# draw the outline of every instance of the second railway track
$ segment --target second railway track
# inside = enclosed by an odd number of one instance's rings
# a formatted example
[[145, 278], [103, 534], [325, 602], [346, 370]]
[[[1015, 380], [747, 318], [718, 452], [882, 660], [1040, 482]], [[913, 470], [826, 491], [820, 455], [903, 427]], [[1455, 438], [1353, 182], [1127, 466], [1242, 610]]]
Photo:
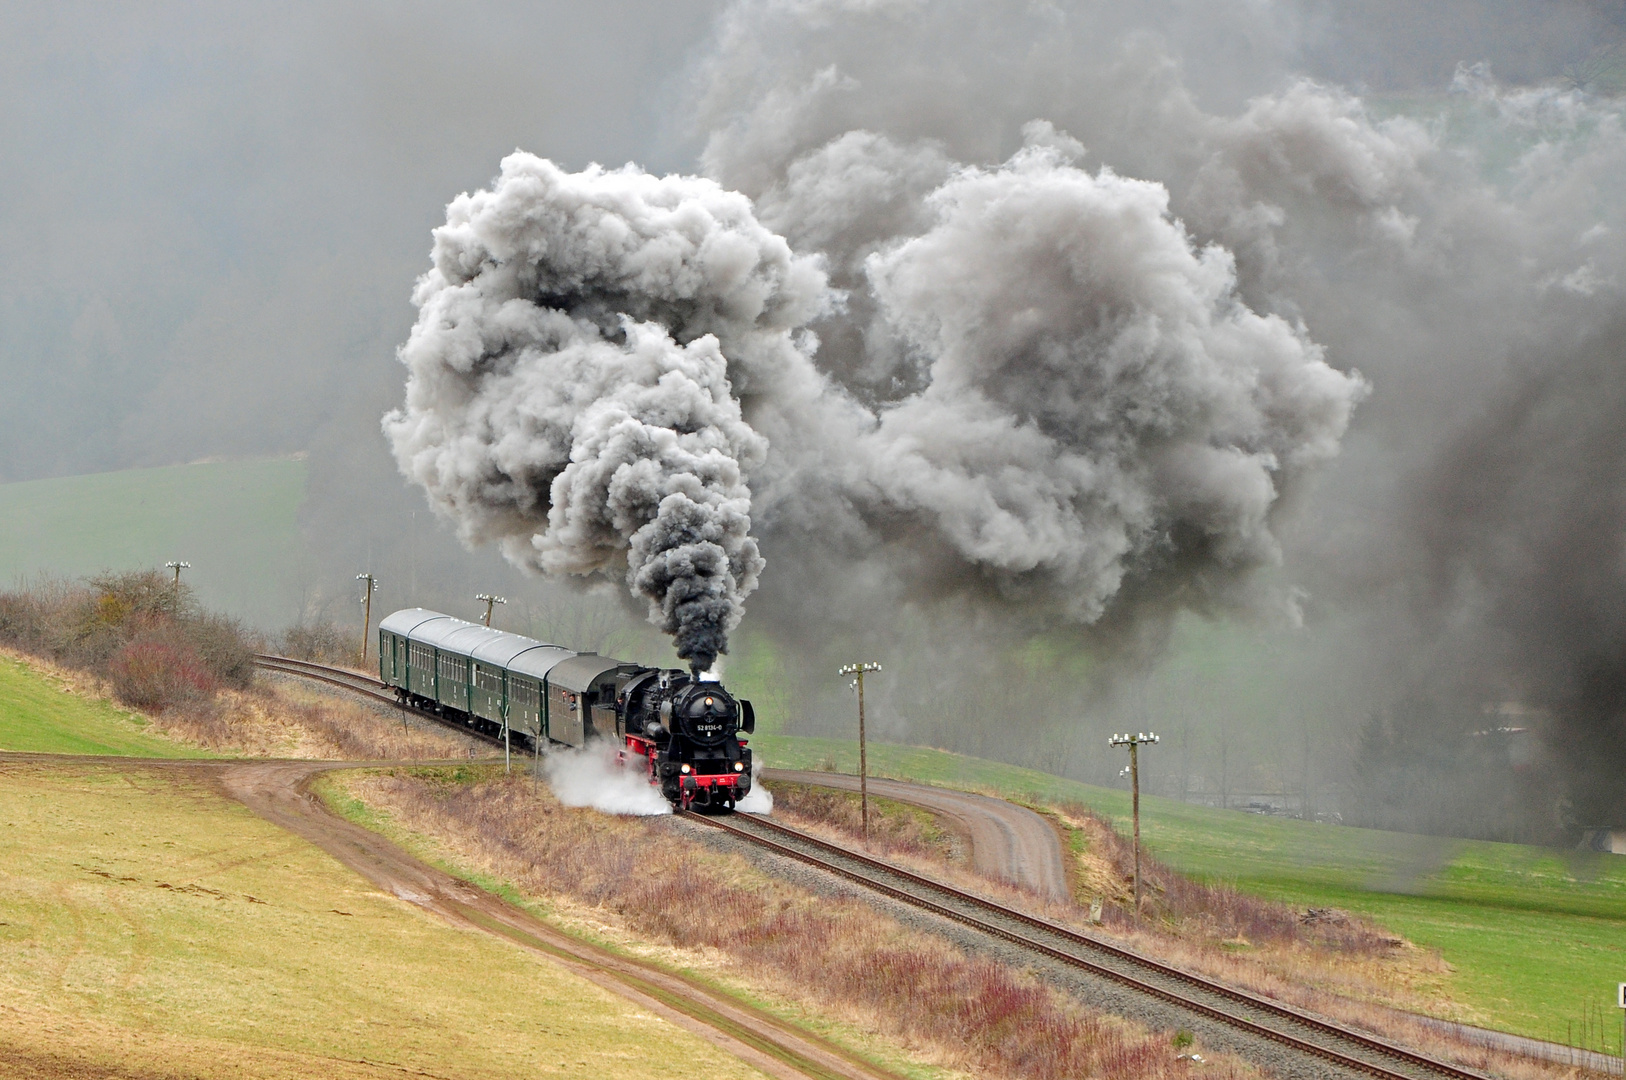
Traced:
[[439, 724], [466, 736], [497, 747], [505, 746], [501, 738], [448, 718], [432, 711], [401, 703], [392, 693], [386, 692], [378, 680], [367, 674], [296, 659], [268, 654], [255, 654], [254, 665], [264, 671], [307, 679], [349, 691], [379, 703], [403, 710], [412, 715]]
[[1453, 1080], [1485, 1080], [1484, 1075], [1427, 1056], [1333, 1022], [1172, 967], [1111, 944], [761, 818], [749, 817], [718, 818], [687, 812], [686, 817], [783, 856], [836, 875], [909, 906], [956, 922], [1032, 954], [1085, 972], [1255, 1039], [1262, 1039], [1305, 1058], [1383, 1080], [1420, 1080], [1444, 1077]]

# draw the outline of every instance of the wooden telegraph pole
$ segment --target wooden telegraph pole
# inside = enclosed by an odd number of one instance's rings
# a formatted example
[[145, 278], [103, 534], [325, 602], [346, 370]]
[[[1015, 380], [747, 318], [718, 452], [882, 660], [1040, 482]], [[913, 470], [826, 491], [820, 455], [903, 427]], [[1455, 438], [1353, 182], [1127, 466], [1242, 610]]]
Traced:
[[862, 835], [866, 845], [868, 832], [867, 793], [867, 763], [864, 694], [864, 677], [866, 673], [882, 671], [881, 664], [872, 662], [865, 662], [846, 665], [839, 670], [838, 674], [845, 676], [856, 676], [850, 685], [857, 690], [859, 722], [860, 778]]
[[484, 625], [488, 628], [490, 627], [494, 604], [506, 605], [506, 598], [489, 594], [476, 594], [476, 599], [487, 604], [484, 616]]
[[1161, 740], [1153, 733], [1115, 734], [1109, 740], [1109, 746], [1127, 746], [1129, 750], [1132, 788], [1133, 844], [1134, 867], [1133, 894], [1135, 913], [1139, 915], [1141, 898], [1138, 751], [1139, 746], [1155, 744]]
[[190, 568], [190, 563], [186, 561], [172, 560], [165, 564], [166, 568], [172, 569], [174, 573], [172, 590], [174, 610], [178, 617], [180, 608], [179, 601], [179, 583], [182, 569]]
[[373, 592], [378, 589], [378, 580], [369, 572], [356, 575], [356, 580], [365, 582], [362, 600], [364, 607], [364, 618], [363, 647], [361, 655], [361, 664], [364, 669], [367, 662], [370, 634], [370, 603]]

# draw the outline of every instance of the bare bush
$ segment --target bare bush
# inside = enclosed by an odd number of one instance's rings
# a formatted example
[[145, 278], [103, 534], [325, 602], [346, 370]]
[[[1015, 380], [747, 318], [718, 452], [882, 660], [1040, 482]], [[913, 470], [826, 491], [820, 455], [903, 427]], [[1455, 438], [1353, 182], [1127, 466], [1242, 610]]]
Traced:
[[[254, 684], [254, 643], [238, 621], [201, 609], [189, 588], [155, 570], [104, 574], [83, 581], [42, 578], [0, 596], [0, 645], [105, 681], [118, 701], [161, 718], [159, 729], [208, 749], [255, 753], [286, 753], [296, 749], [320, 757], [424, 759], [460, 752], [461, 742], [402, 728], [372, 710], [331, 699], [319, 703], [297, 702], [273, 690], [245, 694]], [[310, 630], [313, 647], [338, 640], [337, 631], [330, 626]]]
[[[41, 578], [17, 590], [0, 594], [0, 643], [63, 665], [113, 679], [116, 657], [124, 687], [146, 700], [162, 683], [174, 689], [188, 685], [203, 693], [203, 683], [189, 667], [200, 662], [215, 684], [245, 688], [253, 678], [253, 649], [242, 626], [232, 619], [202, 611], [189, 588], [154, 570], [102, 574], [79, 582]], [[182, 668], [165, 676], [158, 673], [153, 666], [172, 660]], [[132, 655], [126, 652], [140, 640], [144, 641]]]
[[354, 631], [342, 629], [331, 621], [301, 622], [283, 632], [273, 643], [274, 650], [283, 656], [312, 662], [343, 666], [355, 666], [359, 661], [359, 652]]
[[221, 684], [241, 689], [249, 686], [255, 677], [254, 658], [256, 650], [240, 622], [221, 615], [200, 613], [180, 623], [183, 633], [211, 673]]
[[206, 663], [183, 637], [166, 626], [140, 632], [116, 650], [108, 664], [108, 674], [116, 696], [123, 703], [152, 712], [162, 712], [184, 702], [212, 698], [219, 685]]

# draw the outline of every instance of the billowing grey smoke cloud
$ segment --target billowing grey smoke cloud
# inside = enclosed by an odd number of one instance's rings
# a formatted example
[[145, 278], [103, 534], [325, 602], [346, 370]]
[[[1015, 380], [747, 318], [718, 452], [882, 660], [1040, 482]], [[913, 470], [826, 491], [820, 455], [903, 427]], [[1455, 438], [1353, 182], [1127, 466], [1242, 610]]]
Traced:
[[[819, 502], [824, 518], [854, 517], [838, 555], [781, 594], [782, 571], [765, 579], [766, 599], [854, 628], [886, 618], [887, 602], [967, 591], [1007, 603], [1003, 623], [1069, 602], [1082, 618], [1103, 602], [1114, 642], [1132, 637], [1114, 615], [1227, 598], [1279, 541], [1288, 570], [1272, 578], [1308, 600], [1313, 629], [1254, 657], [1234, 717], [1261, 730], [1256, 766], [1279, 772], [1271, 715], [1312, 718], [1327, 773], [1345, 782], [1354, 733], [1372, 716], [1394, 715], [1396, 761], [1420, 744], [1457, 755], [1498, 708], [1527, 714], [1591, 823], [1624, 823], [1621, 774], [1591, 748], [1626, 738], [1626, 697], [1576, 689], [1626, 685], [1612, 630], [1585, 645], [1551, 627], [1591, 627], [1626, 599], [1626, 551], [1587, 515], [1616, 504], [1612, 456], [1564, 451], [1615, 437], [1608, 418], [1550, 393], [1549, 373], [1570, 365], [1565, 392], [1607, 363], [1626, 277], [1626, 116], [1620, 104], [1619, 12], [1574, 8], [1590, 30], [1514, 57], [1515, 35], [1469, 33], [1418, 51], [1375, 6], [1342, 4], [1312, 18], [1302, 5], [862, 3], [845, 0], [739, 0], [724, 18], [697, 97], [706, 173], [754, 198], [761, 219], [799, 250], [821, 251], [846, 307], [814, 320], [820, 368], [870, 411], [858, 494]], [[1190, 234], [1188, 262], [1070, 261], [1069, 251], [1118, 251], [1068, 239], [1093, 216], [1077, 212], [1031, 236], [1007, 205], [1038, 213], [1069, 189], [1088, 207], [1065, 135], [1028, 126], [1043, 117], [1083, 142], [1097, 195], [1147, 179]], [[950, 634], [934, 632], [896, 679], [932, 663], [941, 682], [971, 659], [1002, 694], [1032, 678], [1025, 661], [998, 666], [1000, 624], [973, 614]], [[898, 731], [965, 747], [983, 715], [1020, 713], [1009, 701], [934, 726], [927, 700], [954, 704], [924, 675], [900, 691]], [[1354, 81], [1408, 93], [1365, 96], [1329, 83], [1303, 59], [1348, 46], [1336, 23], [1396, 33]], [[1337, 440], [1349, 399], [1307, 362], [1312, 335], [1338, 369], [1370, 376], [1374, 392], [1314, 486], [1294, 478]], [[1122, 370], [1107, 362], [1148, 312], [1179, 347]], [[1221, 378], [1193, 397], [1161, 369], [1239, 373], [1222, 344], [1246, 340], [1252, 395]], [[1559, 821], [1557, 783], [1515, 816], [1549, 839]], [[1484, 830], [1503, 815], [1464, 797], [1448, 828]], [[1072, 671], [1031, 705], [1056, 722], [1077, 681]], [[1454, 796], [1514, 787], [1468, 769], [1451, 777]], [[1174, 461], [1235, 465], [1228, 478], [1191, 482]], [[1596, 562], [1591, 591], [1520, 584], [1566, 579]], [[1208, 290], [1180, 285], [1192, 261], [1227, 281]], [[1211, 715], [1210, 679], [1172, 712]], [[1425, 824], [1420, 808], [1398, 799], [1385, 824]], [[1123, 422], [1093, 427], [1089, 403], [1107, 404]], [[853, 579], [833, 601], [810, 582]], [[1463, 24], [1489, 18], [1493, 5], [1467, 3]], [[987, 263], [963, 257], [965, 237], [986, 245]], [[777, 566], [787, 548], [769, 531], [763, 550]], [[1415, 788], [1439, 793], [1447, 778], [1436, 772]], [[1495, 16], [1525, 20], [1536, 9], [1513, 5]], [[1526, 85], [1499, 84], [1485, 58]], [[1404, 76], [1387, 66], [1403, 54], [1418, 61]], [[790, 544], [797, 569], [818, 552]], [[1257, 686], [1281, 688], [1264, 709]], [[1245, 437], [1250, 409], [1266, 421]], [[1097, 471], [1064, 476], [1074, 460]]]
[[515, 565], [555, 574], [620, 573], [650, 605], [651, 620], [673, 635], [679, 654], [704, 669], [722, 652], [763, 566], [750, 526], [749, 472], [764, 463], [765, 441], [743, 420], [723, 347], [738, 361], [735, 379], [769, 378], [778, 352], [797, 356], [787, 332], [824, 302], [823, 278], [812, 261], [793, 257], [784, 241], [757, 224], [745, 199], [698, 178], [654, 178], [634, 170], [569, 174], [529, 154], [509, 156], [493, 189], [457, 198], [435, 234], [434, 265], [414, 291], [420, 317], [400, 356], [410, 371], [406, 406], [384, 419], [399, 464], [471, 543], [495, 540]]
[[925, 233], [870, 255], [864, 266], [883, 316], [907, 354], [928, 359], [927, 388], [885, 410], [863, 444], [872, 466], [867, 479], [886, 504], [928, 518], [959, 554], [1009, 587], [1037, 585], [1070, 619], [1087, 623], [1099, 619], [1127, 576], [1173, 572], [1198, 588], [1276, 560], [1279, 552], [1268, 521], [1281, 484], [1335, 453], [1363, 383], [1328, 366], [1301, 327], [1250, 310], [1236, 299], [1232, 257], [1219, 247], [1198, 248], [1168, 212], [1167, 191], [1157, 184], [1079, 168], [1068, 159], [1083, 149], [1038, 122], [1027, 128], [1031, 144], [998, 169], [964, 168], [925, 199], [936, 220]]
[[[1077, 167], [1077, 142], [1036, 121], [1025, 149], [995, 169], [951, 165], [932, 147], [906, 149], [860, 134], [845, 137], [790, 178], [777, 205], [801, 207], [851, 277], [861, 255], [864, 283], [849, 296], [827, 289], [821, 268], [755, 220], [749, 202], [707, 180], [596, 169], [572, 175], [528, 154], [510, 156], [494, 189], [454, 201], [416, 296], [421, 318], [401, 357], [411, 371], [406, 408], [385, 421], [400, 463], [474, 543], [496, 539], [511, 561], [550, 573], [624, 572], [683, 655], [704, 667], [721, 652], [763, 565], [749, 527], [754, 472], [776, 528], [862, 546], [903, 579], [928, 562], [959, 591], [1003, 603], [1017, 598], [1042, 617], [1087, 624], [1102, 618], [1128, 578], [1172, 580], [1209, 601], [1279, 555], [1269, 520], [1281, 484], [1334, 453], [1363, 384], [1329, 367], [1301, 327], [1250, 310], [1236, 298], [1233, 260], [1220, 247], [1198, 248], [1170, 213], [1162, 186]], [[918, 391], [867, 403], [817, 364], [816, 337], [793, 332], [818, 315], [837, 325], [858, 315], [877, 356], [909, 359]]]

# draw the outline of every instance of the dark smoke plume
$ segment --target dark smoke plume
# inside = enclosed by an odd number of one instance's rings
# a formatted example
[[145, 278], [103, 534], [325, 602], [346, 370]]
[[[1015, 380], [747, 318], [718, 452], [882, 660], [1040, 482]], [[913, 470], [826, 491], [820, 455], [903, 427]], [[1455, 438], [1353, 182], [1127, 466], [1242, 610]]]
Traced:
[[400, 356], [409, 369], [407, 403], [384, 422], [400, 465], [472, 544], [494, 540], [516, 565], [552, 574], [620, 573], [650, 605], [650, 619], [673, 636], [679, 654], [703, 670], [721, 653], [763, 566], [750, 526], [748, 473], [763, 464], [766, 443], [741, 417], [723, 348], [739, 361], [736, 380], [793, 348], [787, 332], [823, 302], [823, 274], [757, 223], [746, 200], [700, 178], [653, 178], [635, 170], [570, 174], [528, 154], [509, 156], [493, 189], [457, 198], [435, 234], [434, 263], [413, 294], [421, 316]]

